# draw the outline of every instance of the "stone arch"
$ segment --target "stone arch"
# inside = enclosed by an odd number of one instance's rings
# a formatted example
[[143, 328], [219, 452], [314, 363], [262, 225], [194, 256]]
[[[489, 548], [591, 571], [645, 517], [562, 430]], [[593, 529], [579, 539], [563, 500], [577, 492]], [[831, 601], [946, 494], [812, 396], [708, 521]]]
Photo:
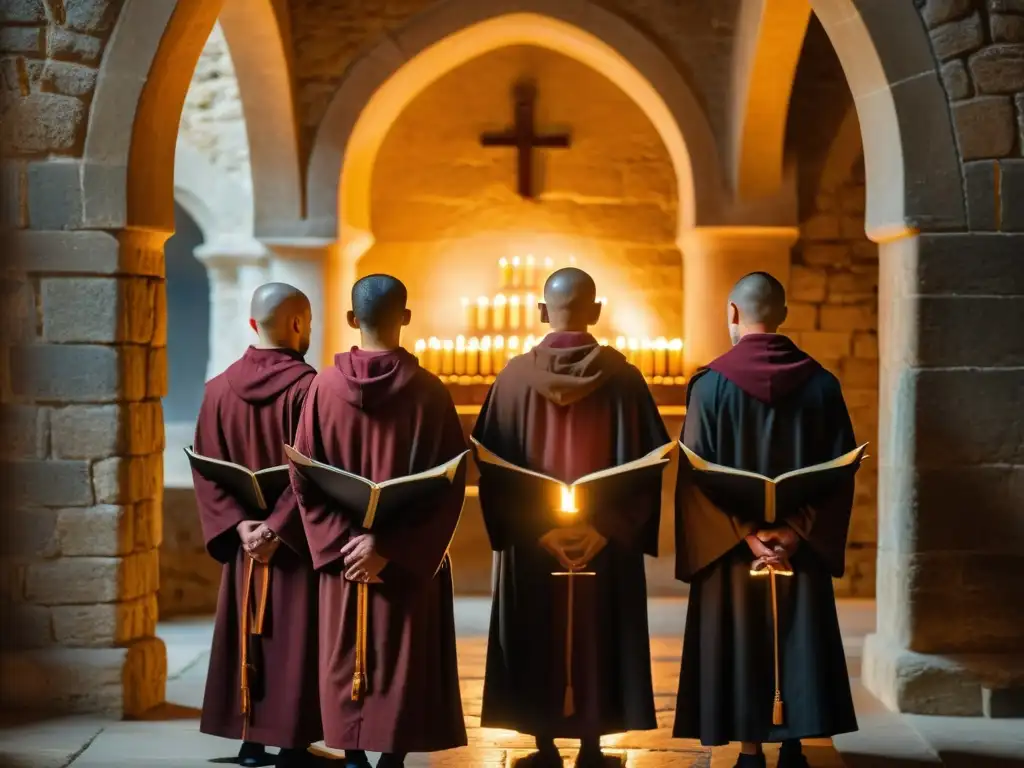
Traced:
[[856, 164], [863, 159], [864, 152], [859, 121], [855, 106], [850, 106], [829, 146], [819, 182], [819, 187], [825, 189], [833, 189], [849, 177], [853, 172]]
[[[713, 222], [722, 215], [724, 190], [716, 141], [703, 110], [678, 70], [653, 43], [622, 19], [586, 0], [572, 3], [502, 0], [484, 4], [469, 0], [453, 0], [420, 17], [382, 41], [350, 66], [320, 124], [308, 166], [307, 198], [309, 207], [306, 235], [339, 241], [337, 261], [327, 280], [343, 296], [353, 279], [356, 260], [374, 243], [370, 220], [370, 185], [375, 157], [388, 127], [414, 97], [437, 78], [465, 62], [488, 51], [516, 44], [538, 45], [565, 54], [595, 69], [632, 97], [658, 131], [672, 159], [679, 187], [680, 233], [704, 221]], [[327, 329], [345, 326], [338, 318], [326, 317]]]
[[[879, 3], [868, 0], [811, 0], [810, 6], [822, 24], [838, 56], [852, 92], [863, 139], [868, 184], [866, 226], [869, 236], [878, 242], [922, 229], [947, 229], [964, 227], [965, 217], [960, 166], [948, 106], [926, 30], [913, 3]], [[738, 190], [764, 193], [762, 180], [782, 179], [781, 151], [792, 79], [780, 78], [773, 62], [773, 56], [794, 67], [808, 19], [794, 0], [761, 0], [744, 5], [739, 31], [734, 84], [741, 95], [733, 115], [732, 145], [733, 179]], [[749, 143], [771, 141], [756, 152]], [[768, 97], [774, 100], [768, 104], [757, 100]], [[778, 48], [781, 40], [790, 47]]]
[[176, 146], [174, 164], [174, 199], [198, 225], [207, 243], [223, 234], [246, 234], [252, 232], [252, 208], [248, 193], [237, 184], [227, 175], [219, 171], [196, 149], [184, 140], [179, 139]]

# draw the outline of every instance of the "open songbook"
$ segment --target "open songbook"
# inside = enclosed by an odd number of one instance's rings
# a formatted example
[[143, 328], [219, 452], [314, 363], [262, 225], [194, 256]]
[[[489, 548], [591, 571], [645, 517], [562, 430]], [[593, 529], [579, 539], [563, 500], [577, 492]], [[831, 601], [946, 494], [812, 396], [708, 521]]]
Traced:
[[358, 475], [307, 457], [289, 446], [285, 446], [285, 453], [298, 471], [312, 482], [346, 512], [357, 519], [357, 525], [365, 529], [399, 526], [408, 520], [408, 512], [421, 506], [450, 487], [461, 465], [469, 451], [464, 451], [446, 463], [421, 472], [376, 483]]
[[668, 454], [675, 448], [674, 443], [668, 443], [633, 461], [585, 475], [568, 484], [538, 472], [518, 466], [496, 455], [476, 440], [471, 438], [474, 454], [482, 476], [498, 485], [507, 487], [508, 493], [542, 509], [569, 514], [594, 508], [596, 499], [608, 505], [627, 503], [656, 483], [660, 487], [662, 473], [669, 462]]
[[866, 443], [833, 460], [788, 472], [772, 478], [756, 473], [715, 464], [702, 458], [680, 442], [681, 458], [695, 474], [695, 483], [714, 504], [743, 519], [773, 524], [779, 515], [786, 516], [830, 493], [844, 480], [853, 477], [865, 457]]
[[289, 472], [286, 464], [253, 471], [241, 465], [226, 461], [196, 454], [190, 445], [184, 449], [192, 468], [202, 477], [220, 487], [249, 510], [270, 510], [284, 491], [289, 485]]

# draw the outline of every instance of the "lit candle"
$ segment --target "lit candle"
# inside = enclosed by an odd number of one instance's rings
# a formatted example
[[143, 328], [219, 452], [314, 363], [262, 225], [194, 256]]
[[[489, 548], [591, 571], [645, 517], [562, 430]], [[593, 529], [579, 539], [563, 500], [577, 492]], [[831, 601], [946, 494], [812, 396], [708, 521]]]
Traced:
[[477, 300], [477, 307], [475, 331], [482, 332], [488, 329], [489, 325], [490, 304], [489, 299], [485, 296], [480, 296]]
[[441, 368], [442, 374], [450, 376], [454, 373], [454, 345], [451, 339], [445, 339], [442, 347]]
[[608, 298], [600, 296], [596, 298], [596, 302], [600, 304], [605, 305], [607, 304], [607, 299]]
[[426, 367], [428, 371], [437, 374], [441, 374], [441, 343], [437, 337], [430, 337], [427, 344], [426, 361]]
[[574, 486], [567, 486], [563, 485], [561, 488], [561, 497], [560, 512], [569, 515], [574, 515], [578, 513], [578, 509], [576, 505], [575, 490]]
[[627, 358], [629, 363], [635, 366], [638, 365], [639, 353], [639, 343], [637, 339], [630, 337], [627, 342]]
[[507, 318], [507, 297], [500, 293], [495, 296], [493, 304], [493, 330], [500, 332], [504, 330]]
[[493, 370], [492, 347], [492, 340], [490, 336], [486, 336], [480, 341], [479, 358], [479, 373], [485, 377], [491, 375]]
[[624, 336], [617, 336], [615, 341], [615, 345], [616, 349], [624, 354], [626, 350], [627, 346], [626, 339]]
[[509, 288], [511, 284], [511, 268], [507, 259], [503, 257], [499, 259], [500, 282], [500, 286], [503, 290]]
[[511, 275], [511, 288], [522, 288], [522, 271], [519, 257], [514, 257], [512, 260]]
[[533, 288], [536, 284], [536, 263], [532, 254], [526, 256], [525, 263], [525, 274], [524, 283], [527, 288]]
[[544, 262], [544, 268], [547, 276], [553, 271], [554, 263], [551, 257], [545, 257]]
[[514, 295], [510, 297], [508, 307], [508, 328], [512, 331], [516, 331], [520, 329], [521, 321], [521, 314], [520, 299], [518, 295]]
[[499, 335], [494, 338], [493, 345], [493, 360], [492, 365], [494, 374], [498, 372], [504, 367], [506, 361], [505, 341], [503, 336]]
[[669, 342], [668, 353], [668, 371], [670, 376], [677, 377], [681, 376], [683, 367], [682, 360], [682, 354], [683, 344], [682, 340], [678, 338], [674, 338]]
[[641, 343], [640, 366], [641, 373], [646, 377], [650, 377], [654, 375], [654, 362], [652, 345], [650, 339], [644, 338]]
[[455, 341], [454, 360], [453, 373], [460, 376], [466, 374], [466, 341], [464, 336], [458, 335]]
[[415, 355], [418, 359], [422, 367], [429, 371], [429, 368], [426, 367], [426, 355], [427, 343], [425, 339], [420, 339], [415, 342], [414, 351], [415, 349]]
[[510, 360], [519, 354], [520, 350], [520, 340], [518, 336], [510, 336], [507, 341], [507, 360]]
[[524, 315], [523, 322], [525, 330], [535, 330], [539, 324], [539, 310], [537, 306], [536, 296], [532, 293], [528, 293], [525, 298], [523, 309]]
[[536, 341], [535, 336], [531, 334], [527, 336], [524, 342], [523, 347], [523, 352], [524, 354], [530, 351], [535, 345]]
[[668, 376], [667, 350], [668, 346], [667, 340], [663, 337], [659, 337], [655, 340], [654, 347], [654, 375], [660, 377]]
[[576, 258], [575, 256], [570, 254], [569, 259], [569, 265], [571, 266], [575, 266], [577, 262], [576, 263]]
[[598, 341], [599, 345], [604, 346], [608, 346], [609, 342], [610, 341], [606, 338], [599, 338]]
[[472, 306], [472, 305], [468, 297], [462, 297], [461, 301], [463, 313], [463, 331], [470, 332], [475, 329], [476, 313], [476, 308]]
[[478, 337], [474, 337], [469, 339], [466, 356], [466, 375], [473, 376], [479, 375], [479, 366], [480, 344]]

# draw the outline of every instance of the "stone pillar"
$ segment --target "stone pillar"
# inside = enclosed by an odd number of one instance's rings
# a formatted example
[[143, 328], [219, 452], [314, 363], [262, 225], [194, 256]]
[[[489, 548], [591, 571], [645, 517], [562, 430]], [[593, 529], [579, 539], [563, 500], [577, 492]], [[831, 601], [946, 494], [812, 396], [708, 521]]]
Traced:
[[910, 236], [880, 245], [880, 408], [879, 445], [869, 460], [879, 462], [878, 630], [866, 640], [862, 672], [865, 684], [890, 708], [918, 714], [1024, 716], [1024, 525], [1024, 350], [1019, 331], [1024, 325], [1024, 235], [967, 233]]
[[136, 229], [117, 231], [22, 231], [13, 235], [8, 269], [19, 300], [13, 308], [24, 322], [5, 322], [2, 376], [5, 498], [0, 597], [7, 611], [0, 668], [0, 702], [3, 706], [135, 716], [164, 701], [167, 656], [162, 641], [155, 637], [161, 521], [163, 425], [160, 398], [166, 394], [166, 312], [162, 249], [169, 232]]
[[728, 349], [730, 345], [727, 323], [728, 293], [739, 278], [753, 271], [768, 271], [787, 286], [790, 272], [791, 248], [800, 235], [797, 227], [735, 226], [699, 227], [683, 233], [679, 241], [684, 267], [684, 354], [687, 375]]
[[341, 317], [343, 321], [347, 297], [340, 297], [330, 290], [334, 241], [312, 238], [266, 239], [262, 241], [270, 254], [269, 279], [293, 285], [306, 293], [312, 303], [313, 317], [311, 344], [306, 360], [318, 369], [332, 360], [337, 348], [336, 327], [339, 323], [336, 313], [341, 306]]
[[195, 249], [195, 256], [207, 266], [210, 282], [211, 317], [210, 326], [210, 357], [207, 369], [207, 380], [220, 373], [238, 358], [255, 337], [248, 325], [249, 307], [254, 289], [268, 280], [268, 255], [264, 245], [253, 239], [220, 237]]

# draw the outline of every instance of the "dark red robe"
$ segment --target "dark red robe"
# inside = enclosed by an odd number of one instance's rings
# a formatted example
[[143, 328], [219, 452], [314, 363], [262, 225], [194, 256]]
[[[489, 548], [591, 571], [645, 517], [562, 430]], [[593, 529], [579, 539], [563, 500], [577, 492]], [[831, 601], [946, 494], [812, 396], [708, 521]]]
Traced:
[[[445, 554], [461, 514], [465, 490], [464, 464], [447, 495], [418, 517], [421, 523], [377, 536], [378, 551], [390, 561], [381, 574], [384, 583], [369, 586], [366, 689], [358, 700], [352, 700], [357, 614], [357, 585], [346, 580], [340, 550], [351, 537], [363, 532], [325, 498], [317, 488], [292, 469], [292, 485], [298, 497], [314, 564], [320, 573], [320, 692], [326, 745], [333, 748], [385, 752], [428, 752], [456, 748], [467, 743], [458, 679], [451, 566]], [[452, 459], [466, 449], [464, 436], [452, 399], [438, 378], [418, 366], [416, 358], [403, 349], [380, 353], [353, 351], [336, 355], [334, 366], [317, 374], [302, 414], [295, 447], [302, 454], [377, 482], [426, 470]]]
[[[240, 627], [247, 554], [242, 550], [235, 526], [244, 520], [265, 518], [267, 524], [282, 540], [270, 564], [270, 588], [262, 637], [250, 644], [257, 669], [252, 681], [252, 710], [246, 738], [264, 745], [300, 749], [322, 738], [317, 684], [316, 575], [312, 567], [294, 494], [286, 489], [269, 514], [243, 508], [232, 497], [194, 472], [193, 477], [202, 527], [209, 553], [224, 565], [200, 728], [203, 733], [230, 738], [244, 738], [240, 696], [241, 631]], [[240, 360], [208, 382], [197, 422], [194, 450], [203, 456], [225, 460], [256, 470], [286, 463], [282, 446], [293, 439], [302, 405], [316, 371], [296, 353], [281, 349], [249, 348]]]
[[[576, 738], [656, 727], [647, 618], [644, 554], [656, 554], [661, 502], [660, 483], [625, 509], [582, 510], [609, 542], [588, 568], [597, 576], [576, 577], [572, 660], [576, 714], [564, 718], [567, 579], [551, 575], [564, 569], [536, 540], [544, 533], [514, 499], [495, 492], [481, 479], [480, 499], [493, 549], [499, 553], [480, 724], [545, 736]], [[601, 346], [588, 334], [549, 334], [537, 348], [511, 361], [494, 383], [474, 429], [475, 439], [509, 462], [570, 482], [586, 474], [639, 458], [670, 441], [642, 374], [616, 350]]]

